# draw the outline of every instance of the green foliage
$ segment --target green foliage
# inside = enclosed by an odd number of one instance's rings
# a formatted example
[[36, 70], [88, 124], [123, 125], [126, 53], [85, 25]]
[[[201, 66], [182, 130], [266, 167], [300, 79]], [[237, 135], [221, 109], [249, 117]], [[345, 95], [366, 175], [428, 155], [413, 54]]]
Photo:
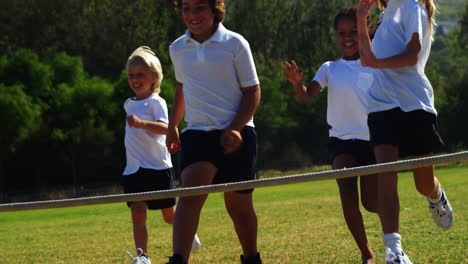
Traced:
[[53, 74], [52, 70], [50, 66], [41, 62], [38, 55], [30, 50], [25, 49], [21, 49], [8, 59], [7, 65], [4, 68], [2, 74], [1, 72], [2, 82], [6, 85], [12, 85], [22, 83], [24, 91], [36, 101], [40, 101], [40, 98], [47, 98], [52, 96], [51, 82]]
[[85, 79], [85, 75], [84, 71], [83, 64], [80, 57], [72, 57], [64, 52], [59, 52], [61, 53], [56, 54], [51, 62], [54, 74], [53, 84], [56, 85], [64, 83], [72, 86], [77, 84]]
[[[134, 94], [128, 86], [125, 65], [128, 56], [137, 47], [143, 45], [150, 46], [161, 60], [164, 76], [161, 93], [171, 111], [175, 88], [174, 72], [168, 53], [170, 43], [185, 32], [185, 25], [174, 11], [172, 1], [156, 0], [102, 0], [51, 1], [3, 0], [0, 4], [0, 81], [2, 106], [7, 108], [0, 113], [0, 120], [9, 125], [2, 134], [2, 151], [7, 151], [2, 170], [9, 175], [5, 186], [14, 186], [14, 180], [21, 186], [19, 178], [11, 175], [22, 169], [29, 178], [24, 180], [42, 184], [69, 183], [71, 178], [62, 175], [75, 175], [75, 180], [116, 180], [125, 164], [124, 137], [125, 114], [122, 103]], [[226, 0], [225, 27], [244, 36], [250, 44], [261, 83], [262, 99], [254, 120], [259, 138], [259, 168], [292, 168], [327, 162], [327, 150], [328, 126], [326, 122], [326, 91], [308, 104], [297, 103], [291, 85], [283, 79], [282, 62], [295, 59], [305, 74], [304, 83], [308, 83], [323, 62], [338, 59], [340, 55], [335, 43], [333, 20], [340, 7], [356, 4], [357, 0], [350, 1], [338, 0], [323, 1], [309, 0]], [[468, 113], [467, 77], [468, 7], [456, 8], [462, 0], [441, 1], [441, 12], [458, 11], [456, 18], [461, 18], [459, 26], [448, 35], [437, 35], [425, 73], [433, 85], [440, 129], [448, 151], [468, 145], [468, 125], [461, 121]], [[22, 165], [31, 160], [31, 170]], [[18, 102], [11, 101], [18, 96]]]
[[5, 154], [9, 152], [14, 152], [18, 144], [28, 139], [38, 128], [41, 123], [40, 120], [41, 111], [39, 106], [33, 103], [32, 98], [25, 93], [21, 85], [7, 86], [0, 84], [0, 123], [3, 124], [0, 141], [0, 157], [4, 157]]

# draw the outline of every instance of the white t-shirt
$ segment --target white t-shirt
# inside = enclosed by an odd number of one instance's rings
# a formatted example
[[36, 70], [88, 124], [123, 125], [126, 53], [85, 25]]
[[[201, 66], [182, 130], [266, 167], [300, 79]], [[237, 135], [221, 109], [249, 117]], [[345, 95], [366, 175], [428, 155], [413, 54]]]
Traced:
[[388, 110], [392, 108], [399, 107], [405, 112], [421, 109], [431, 113], [437, 114], [434, 104], [434, 97], [432, 87], [424, 72], [425, 67], [430, 52], [432, 35], [426, 10], [417, 0], [390, 0], [382, 16], [382, 21], [375, 34], [372, 44], [372, 49], [376, 57], [379, 59], [390, 57], [404, 52], [414, 33], [418, 33], [420, 38], [421, 47], [416, 65], [408, 67], [394, 68], [376, 69], [374, 84], [370, 92], [369, 107], [368, 112], [376, 112]]
[[[249, 43], [240, 35], [227, 29], [220, 23], [216, 32], [207, 40], [202, 43], [192, 39], [189, 31], [172, 43], [169, 49], [171, 59], [175, 69], [175, 76], [177, 81], [183, 84], [183, 89], [186, 108], [185, 119], [188, 124], [186, 129], [205, 130], [223, 129], [227, 127], [237, 114], [242, 94], [240, 87], [249, 87], [259, 84], [255, 66]], [[253, 126], [253, 118], [246, 125]]]
[[331, 127], [329, 131], [329, 136], [338, 138], [344, 140], [352, 139], [369, 140], [369, 133], [367, 123], [367, 97], [368, 91], [372, 83], [372, 69], [362, 66], [359, 59], [352, 61], [341, 59], [337, 61], [330, 61], [323, 64], [317, 72], [313, 80], [320, 84], [321, 88], [328, 87], [327, 105], [327, 122]]
[[[162, 170], [172, 168], [171, 158], [165, 144], [166, 135], [162, 135], [154, 134], [143, 129], [130, 127], [126, 122], [125, 133], [125, 142], [127, 165], [122, 175], [127, 175], [135, 173], [140, 167], [148, 169]], [[154, 94], [143, 100], [137, 100], [130, 98], [125, 101], [124, 106], [127, 116], [133, 114], [143, 120], [168, 122], [168, 112], [165, 100], [157, 94]]]

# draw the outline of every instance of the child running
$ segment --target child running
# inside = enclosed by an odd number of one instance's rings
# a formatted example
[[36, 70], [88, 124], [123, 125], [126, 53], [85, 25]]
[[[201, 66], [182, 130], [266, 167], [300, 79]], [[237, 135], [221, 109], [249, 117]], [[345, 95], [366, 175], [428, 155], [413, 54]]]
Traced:
[[[370, 69], [361, 66], [359, 59], [359, 54], [357, 34], [356, 8], [343, 8], [334, 18], [334, 28], [336, 32], [336, 42], [343, 55], [341, 59], [324, 63], [317, 72], [313, 80], [307, 87], [303, 85], [303, 80], [304, 73], [300, 71], [295, 61], [284, 63], [285, 78], [294, 86], [295, 93], [300, 101], [304, 102], [318, 95], [324, 88], [328, 87], [327, 121], [330, 126], [328, 146], [333, 169], [339, 169], [372, 164], [375, 163], [373, 154], [369, 142], [369, 134], [367, 124], [367, 92], [369, 84]], [[337, 179], [344, 217], [350, 231], [361, 253], [362, 263], [375, 263], [374, 255], [368, 244], [362, 216], [359, 207], [358, 177]], [[361, 198], [364, 208], [371, 212], [376, 212], [377, 180], [375, 175], [360, 177]]]
[[[125, 131], [125, 143], [127, 163], [123, 175], [123, 185], [125, 193], [132, 193], [171, 189], [175, 187], [171, 158], [169, 153], [165, 146], [168, 117], [168, 113], [165, 100], [159, 96], [160, 88], [163, 77], [161, 65], [159, 60], [150, 48], [143, 46], [138, 48], [130, 55], [126, 66], [129, 86], [136, 95], [127, 99], [123, 105], [127, 115]], [[127, 203], [131, 210], [133, 226], [133, 233], [137, 254], [131, 264], [152, 264], [147, 253], [148, 234], [146, 226], [147, 209], [152, 210], [161, 209], [164, 221], [172, 225], [175, 208], [175, 198], [156, 200], [132, 202]], [[193, 243], [193, 248], [199, 248], [200, 244], [196, 234]]]
[[[223, 24], [225, 9], [224, 0], [176, 0], [175, 4], [187, 28], [186, 33], [171, 44], [169, 51], [174, 66], [177, 83], [175, 99], [169, 121], [166, 144], [171, 154], [181, 150], [181, 187], [201, 186], [216, 183], [235, 182], [256, 179], [257, 138], [253, 120], [253, 116], [260, 101], [260, 87], [252, 54], [248, 42], [240, 35], [225, 28]], [[241, 263], [251, 264], [262, 263], [257, 248], [257, 218], [254, 210], [252, 196], [253, 188], [244, 191], [224, 192], [225, 206], [232, 221], [243, 251], [240, 257]], [[173, 256], [168, 260], [172, 264], [189, 262], [191, 240], [198, 227], [201, 210], [207, 198], [207, 194], [188, 197], [181, 197], [178, 201], [177, 210], [175, 214], [173, 234]], [[178, 126], [185, 114], [187, 126], [179, 137]]]
[[[361, 63], [365, 66], [375, 68], [368, 106], [368, 122], [371, 143], [378, 163], [392, 162], [403, 156], [415, 158], [431, 156], [443, 143], [437, 128], [437, 112], [434, 106], [434, 97], [432, 87], [424, 72], [425, 66], [430, 53], [436, 10], [433, 0], [360, 0], [358, 10], [358, 28]], [[402, 249], [399, 222], [398, 176], [396, 172], [386, 172], [378, 175], [378, 212], [383, 231], [383, 240], [387, 250], [386, 259], [387, 263], [412, 263]], [[412, 169], [417, 190], [426, 197], [434, 222], [445, 230], [453, 225], [454, 213], [446, 195], [434, 173], [434, 166]], [[381, 22], [371, 43], [367, 30], [367, 19], [374, 2], [382, 11]]]

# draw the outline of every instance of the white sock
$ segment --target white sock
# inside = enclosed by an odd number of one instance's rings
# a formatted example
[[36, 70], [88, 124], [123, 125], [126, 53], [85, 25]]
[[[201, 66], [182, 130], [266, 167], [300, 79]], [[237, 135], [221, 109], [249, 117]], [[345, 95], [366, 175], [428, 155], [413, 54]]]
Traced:
[[400, 254], [403, 252], [401, 244], [401, 236], [397, 233], [388, 233], [383, 235], [383, 241], [386, 247], [391, 249], [390, 250], [395, 254]]
[[440, 183], [439, 186], [439, 194], [438, 198], [434, 199], [430, 198], [432, 197], [427, 196], [427, 200], [433, 204], [435, 204], [439, 202], [441, 200], [442, 196], [442, 191]]

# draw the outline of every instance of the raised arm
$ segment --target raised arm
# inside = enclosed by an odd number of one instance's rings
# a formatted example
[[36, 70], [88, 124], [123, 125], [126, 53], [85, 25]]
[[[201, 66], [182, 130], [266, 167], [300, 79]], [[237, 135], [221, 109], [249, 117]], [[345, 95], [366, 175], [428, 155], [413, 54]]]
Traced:
[[369, 35], [367, 24], [367, 19], [370, 14], [370, 10], [375, 1], [376, 0], [360, 0], [357, 12], [358, 30], [358, 35], [360, 47], [359, 46], [360, 57], [362, 65], [374, 68], [397, 68], [411, 66], [415, 65], [417, 63], [418, 55], [421, 49], [421, 44], [419, 40], [419, 33], [413, 33], [411, 40], [407, 45], [405, 51], [397, 55], [385, 58], [377, 59], [371, 49], [371, 41]]
[[300, 71], [298, 66], [294, 60], [290, 62], [286, 61], [283, 65], [283, 69], [285, 73], [284, 77], [293, 85], [295, 93], [299, 101], [304, 102], [308, 102], [312, 98], [316, 96], [320, 91], [321, 87], [316, 81], [312, 81], [310, 85], [306, 87], [303, 83], [302, 78], [303, 80], [304, 73]]

